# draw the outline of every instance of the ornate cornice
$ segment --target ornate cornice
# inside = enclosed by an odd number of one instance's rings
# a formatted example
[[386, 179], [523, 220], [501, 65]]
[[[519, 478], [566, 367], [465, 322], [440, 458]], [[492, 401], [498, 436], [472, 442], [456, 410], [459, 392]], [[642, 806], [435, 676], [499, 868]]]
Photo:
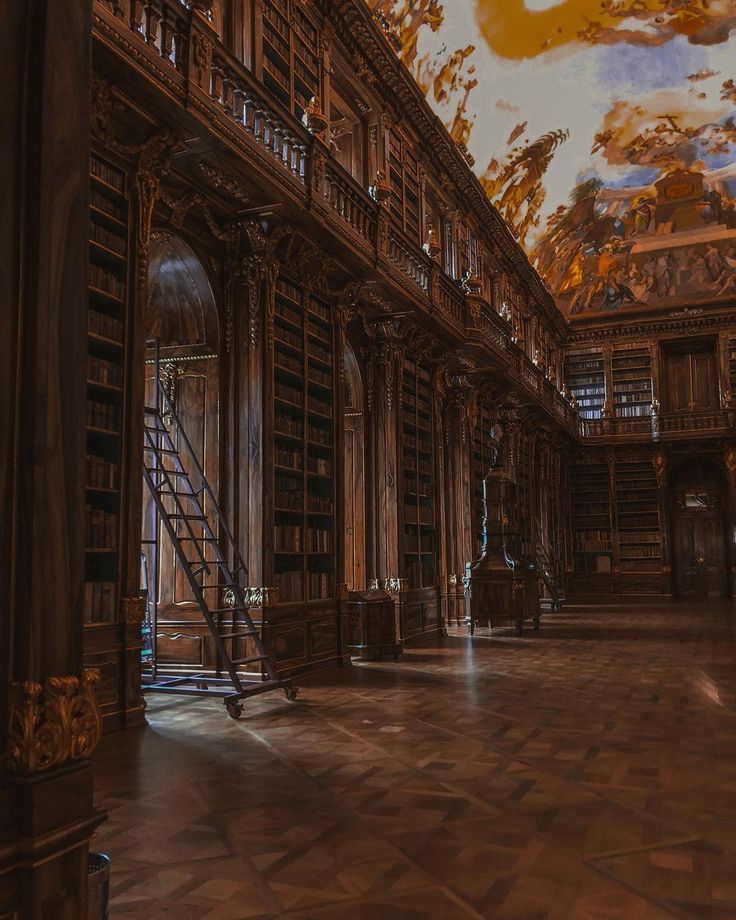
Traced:
[[[721, 313], [697, 313], [693, 310], [688, 313], [675, 311], [659, 316], [650, 316], [643, 318], [631, 318], [625, 323], [621, 323], [621, 318], [617, 317], [617, 324], [608, 326], [592, 326], [582, 329], [573, 328], [566, 343], [567, 347], [573, 347], [591, 342], [631, 340], [637, 340], [653, 336], [676, 335], [689, 335], [706, 330], [715, 330], [728, 328], [736, 325], [733, 315]], [[607, 315], [606, 320], [611, 321]]]
[[100, 672], [96, 669], [86, 669], [81, 678], [70, 676], [48, 678], [43, 685], [34, 681], [16, 682], [12, 684], [6, 756], [7, 767], [13, 772], [32, 773], [43, 771], [64, 763], [89, 756], [96, 746], [101, 734], [102, 721], [93, 686], [100, 681]]

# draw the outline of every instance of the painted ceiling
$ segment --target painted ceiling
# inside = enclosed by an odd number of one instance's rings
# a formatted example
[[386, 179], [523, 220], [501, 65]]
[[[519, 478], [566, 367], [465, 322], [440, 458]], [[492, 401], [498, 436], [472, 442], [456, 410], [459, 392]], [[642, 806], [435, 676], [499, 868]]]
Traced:
[[396, 37], [401, 56], [457, 143], [465, 148], [484, 187], [567, 314], [692, 303], [736, 295], [736, 0], [474, 0], [367, 0], [376, 15]]

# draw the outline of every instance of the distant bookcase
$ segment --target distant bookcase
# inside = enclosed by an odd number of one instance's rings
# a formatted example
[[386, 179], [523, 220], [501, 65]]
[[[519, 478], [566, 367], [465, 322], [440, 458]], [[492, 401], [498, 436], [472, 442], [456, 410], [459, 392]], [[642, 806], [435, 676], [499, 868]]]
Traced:
[[565, 362], [565, 381], [577, 401], [580, 417], [587, 419], [597, 419], [601, 417], [606, 395], [603, 352], [599, 349], [586, 349], [568, 353]]
[[129, 215], [126, 173], [94, 153], [91, 158], [89, 245], [89, 270], [86, 449], [85, 566], [85, 623], [114, 623], [118, 617], [121, 440], [122, 436], [129, 231]]
[[570, 479], [571, 522], [575, 571], [587, 573], [612, 573], [612, 563], [611, 503], [609, 468], [606, 461], [572, 466]]
[[612, 357], [613, 400], [615, 415], [622, 418], [638, 417], [651, 415], [652, 403], [652, 381], [651, 354], [648, 346], [614, 350]]
[[736, 338], [731, 338], [729, 341], [728, 357], [729, 363], [729, 380], [731, 393], [732, 397], [736, 398]]
[[335, 597], [335, 460], [333, 327], [330, 306], [310, 295], [306, 295], [283, 275], [277, 282], [274, 324], [274, 483], [275, 579], [281, 602], [303, 602]]
[[400, 413], [401, 425], [400, 441], [403, 460], [403, 574], [408, 580], [410, 589], [432, 586], [436, 581], [436, 562], [437, 544], [434, 505], [433, 420], [431, 376], [429, 369], [421, 363], [406, 358], [403, 364]]
[[622, 573], [657, 573], [661, 571], [662, 559], [662, 547], [656, 474], [650, 459], [644, 459], [639, 461], [617, 462], [615, 471], [616, 497], [620, 566]]
[[303, 5], [282, 0], [271, 0], [263, 6], [263, 76], [266, 87], [282, 102], [285, 107], [301, 118], [310, 100], [320, 96], [320, 58], [318, 30]]
[[495, 436], [491, 410], [483, 402], [479, 403], [475, 430], [473, 440], [473, 489], [474, 531], [476, 539], [476, 551], [478, 556], [482, 550], [483, 542], [484, 498], [484, 481], [495, 459]]

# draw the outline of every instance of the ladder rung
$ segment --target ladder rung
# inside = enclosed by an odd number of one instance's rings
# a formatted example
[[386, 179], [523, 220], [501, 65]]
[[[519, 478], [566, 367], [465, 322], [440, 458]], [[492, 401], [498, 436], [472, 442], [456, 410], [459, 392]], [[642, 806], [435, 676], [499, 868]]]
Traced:
[[189, 474], [185, 471], [181, 471], [171, 470], [164, 467], [145, 467], [149, 473], [160, 473], [165, 472], [169, 476], [174, 476], [182, 478], [189, 478]]
[[191, 492], [184, 492], [173, 490], [164, 490], [159, 488], [157, 491], [162, 496], [168, 495], [189, 498], [198, 498], [204, 492], [204, 488]]
[[198, 541], [207, 542], [217, 542], [217, 538], [213, 537], [194, 537], [180, 536], [176, 538], [181, 542], [200, 542]]
[[249, 657], [238, 659], [231, 659], [231, 663], [234, 665], [240, 665], [260, 661], [264, 661], [268, 657], [265, 653], [261, 655]]
[[207, 520], [207, 515], [189, 514], [185, 514], [173, 513], [168, 515], [171, 519], [198, 520]]
[[227, 633], [219, 635], [220, 639], [226, 640], [224, 639], [242, 638], [259, 634], [256, 629]]
[[144, 450], [147, 451], [156, 453], [174, 455], [178, 455], [179, 451], [175, 449], [162, 448], [157, 446], [144, 445]]

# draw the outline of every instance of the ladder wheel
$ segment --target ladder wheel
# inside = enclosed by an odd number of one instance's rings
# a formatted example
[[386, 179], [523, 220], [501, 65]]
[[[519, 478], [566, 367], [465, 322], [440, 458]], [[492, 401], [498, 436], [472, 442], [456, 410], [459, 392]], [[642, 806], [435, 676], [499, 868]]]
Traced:
[[197, 682], [195, 686], [196, 686], [196, 689], [201, 690], [207, 690], [208, 688], [208, 684], [204, 682]]
[[293, 702], [297, 699], [298, 693], [298, 687], [291, 686], [284, 688], [284, 695], [288, 701]]
[[243, 705], [238, 701], [229, 701], [225, 704], [229, 716], [234, 719], [240, 719], [243, 713]]

